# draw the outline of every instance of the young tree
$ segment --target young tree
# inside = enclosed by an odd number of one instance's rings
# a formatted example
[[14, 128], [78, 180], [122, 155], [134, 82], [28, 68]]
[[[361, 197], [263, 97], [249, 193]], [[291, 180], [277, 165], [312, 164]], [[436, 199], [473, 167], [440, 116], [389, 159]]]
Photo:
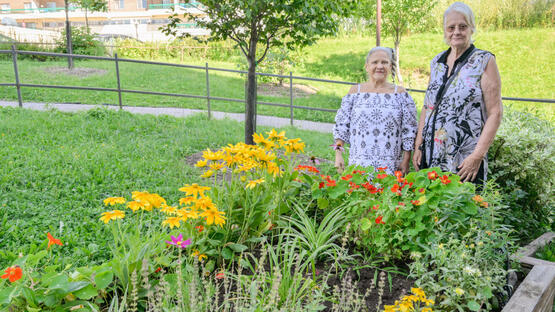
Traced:
[[416, 30], [427, 24], [425, 17], [430, 13], [432, 8], [436, 5], [437, 0], [387, 0], [382, 2], [382, 7], [383, 29], [386, 35], [392, 36], [394, 40], [396, 77], [401, 84], [403, 82], [400, 72], [399, 59], [401, 36], [411, 30]]
[[[248, 68], [246, 87], [245, 114], [245, 143], [253, 144], [253, 134], [255, 130], [254, 120], [257, 90], [255, 73], [257, 65], [264, 59], [269, 49], [274, 46], [285, 46], [289, 49], [293, 49], [311, 44], [319, 37], [335, 33], [337, 29], [336, 16], [346, 15], [355, 0], [201, 0], [198, 7], [202, 14], [186, 14], [184, 18], [195, 21], [199, 27], [207, 29], [211, 32], [210, 40], [223, 40], [230, 39], [236, 42], [247, 60]], [[177, 24], [182, 21], [175, 13], [171, 18], [169, 24], [161, 29], [167, 35], [177, 35]], [[261, 54], [257, 56], [257, 48], [260, 44], [263, 48]]]
[[75, 4], [85, 10], [85, 13], [86, 29], [88, 33], [89, 31], [88, 12], [106, 12], [108, 8], [107, 0], [70, 0], [70, 2]]

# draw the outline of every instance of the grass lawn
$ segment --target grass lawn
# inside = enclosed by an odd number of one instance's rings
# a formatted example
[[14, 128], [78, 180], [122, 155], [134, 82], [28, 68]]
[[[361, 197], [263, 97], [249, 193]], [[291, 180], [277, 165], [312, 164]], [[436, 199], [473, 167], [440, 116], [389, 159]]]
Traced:
[[[508, 97], [555, 98], [555, 77], [555, 30], [551, 28], [533, 29], [478, 32], [475, 38], [476, 47], [493, 52], [496, 56], [502, 79], [502, 95]], [[374, 37], [353, 36], [322, 39], [316, 45], [306, 48], [302, 59], [292, 70], [295, 75], [355, 82], [360, 82], [364, 80], [363, 64], [366, 53], [373, 45]], [[205, 74], [203, 70], [199, 70], [127, 63], [120, 63], [122, 88], [154, 91], [205, 95], [206, 89]], [[100, 74], [78, 77], [47, 72], [48, 68], [66, 66], [66, 61], [46, 62], [19, 61], [20, 78], [23, 83], [41, 83], [116, 88], [114, 63], [101, 61], [77, 61], [77, 67], [101, 68]], [[429, 74], [429, 63], [432, 57], [446, 48], [441, 34], [413, 34], [402, 39], [400, 56], [403, 78], [407, 87], [425, 89]], [[23, 88], [24, 101], [59, 102], [76, 102], [92, 104], [117, 103], [116, 93], [30, 88]], [[347, 93], [350, 86], [316, 82], [295, 81], [295, 83], [310, 85], [318, 93], [295, 99], [295, 105], [337, 109], [342, 96]], [[240, 74], [211, 71], [211, 96], [243, 99], [244, 95], [244, 80]], [[141, 95], [137, 94], [123, 94], [124, 105], [157, 106], [172, 106], [194, 108], [206, 108], [206, 100]], [[542, 117], [553, 121], [554, 105], [545, 103], [506, 102], [518, 108], [537, 110]], [[206, 61], [213, 67], [238, 69], [236, 64], [244, 61], [238, 57], [230, 57], [227, 62], [196, 59], [185, 59], [184, 63], [204, 66]], [[334, 114], [295, 109], [295, 118], [329, 122], [333, 122]], [[213, 110], [233, 112], [244, 112], [243, 103], [212, 101]], [[0, 82], [13, 82], [13, 66], [10, 61], [4, 60], [0, 62]], [[261, 114], [289, 117], [289, 109], [260, 105], [257, 111]], [[260, 101], [289, 104], [289, 96], [268, 96], [259, 94]], [[14, 88], [0, 87], [0, 99], [17, 99]], [[414, 96], [418, 108], [422, 105], [423, 95], [415, 92]], [[391, 39], [387, 38], [383, 45], [393, 46]], [[163, 60], [171, 63], [178, 60]]]
[[[200, 115], [185, 119], [164, 116], [134, 115], [130, 113], [99, 109], [83, 113], [72, 114], [55, 111], [43, 112], [0, 107], [0, 267], [7, 265], [21, 252], [27, 254], [45, 244], [46, 231], [61, 237], [64, 243], [75, 248], [64, 248], [66, 262], [78, 265], [105, 260], [108, 256], [107, 227], [97, 219], [103, 211], [102, 200], [109, 196], [127, 196], [134, 190], [147, 190], [168, 198], [178, 198], [178, 188], [187, 183], [200, 182], [200, 171], [187, 165], [185, 157], [208, 147], [213, 149], [243, 140], [244, 132], [241, 123], [229, 120], [219, 121], [209, 120]], [[306, 151], [308, 155], [331, 158], [332, 152], [327, 146], [331, 140], [331, 135], [286, 128], [286, 135], [291, 138], [300, 137], [307, 145]], [[269, 131], [261, 126], [258, 131]]]

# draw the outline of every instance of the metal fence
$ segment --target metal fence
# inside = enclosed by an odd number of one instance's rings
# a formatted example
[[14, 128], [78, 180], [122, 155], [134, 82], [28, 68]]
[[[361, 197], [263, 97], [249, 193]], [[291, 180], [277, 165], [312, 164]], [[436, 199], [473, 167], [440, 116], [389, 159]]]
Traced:
[[[112, 92], [117, 92], [118, 96], [118, 102], [120, 109], [123, 108], [122, 93], [129, 93], [164, 96], [193, 98], [206, 100], [208, 117], [211, 118], [211, 101], [222, 101], [239, 102], [244, 103], [245, 99], [241, 99], [210, 96], [210, 83], [209, 72], [213, 71], [230, 72], [243, 74], [247, 74], [247, 71], [209, 67], [207, 63], [203, 66], [158, 62], [130, 59], [119, 58], [116, 53], [114, 57], [94, 56], [72, 54], [17, 50], [14, 44], [11, 50], [0, 50], [0, 54], [11, 54], [14, 69], [15, 83], [0, 83], [0, 86], [11, 87], [16, 87], [19, 106], [22, 107], [23, 103], [21, 92], [21, 87], [42, 88], [67, 89]], [[117, 84], [117, 88], [109, 88], [77, 86], [37, 84], [22, 83], [19, 76], [17, 57], [19, 54], [24, 55], [29, 55], [50, 56], [57, 57], [113, 61], [115, 66]], [[124, 62], [196, 69], [205, 71], [206, 77], [206, 95], [198, 95], [126, 89], [121, 89], [121, 83], [119, 65], [120, 62]], [[322, 82], [347, 85], [354, 85], [357, 83], [324, 79], [294, 76], [291, 71], [289, 75], [283, 75], [264, 73], [255, 73], [260, 76], [283, 78], [289, 79], [289, 103], [272, 103], [257, 100], [257, 104], [290, 108], [290, 124], [293, 125], [294, 115], [294, 109], [301, 109], [336, 113], [336, 109], [331, 109], [314, 107], [294, 105], [293, 80], [298, 80]], [[555, 103], [555, 99], [543, 99], [503, 97], [503, 100], [532, 102], [543, 103]], [[424, 90], [406, 88], [410, 92], [424, 93]]]

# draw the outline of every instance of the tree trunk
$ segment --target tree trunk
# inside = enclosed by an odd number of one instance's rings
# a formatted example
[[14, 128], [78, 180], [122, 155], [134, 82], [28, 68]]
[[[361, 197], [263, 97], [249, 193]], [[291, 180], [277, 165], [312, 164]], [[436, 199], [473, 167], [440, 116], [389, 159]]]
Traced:
[[248, 70], [246, 87], [245, 114], [245, 144], [254, 144], [253, 135], [256, 130], [255, 122], [256, 104], [257, 91], [256, 88], [256, 63], [255, 56], [251, 56], [248, 60]]
[[394, 44], [395, 46], [395, 74], [397, 78], [398, 84], [402, 85], [403, 84], [403, 80], [401, 75], [399, 63], [399, 53], [400, 39], [396, 39]]
[[88, 11], [86, 7], [85, 8], [85, 15], [86, 25], [86, 29], [87, 33], [90, 33], [89, 29], [88, 14], [87, 15]]

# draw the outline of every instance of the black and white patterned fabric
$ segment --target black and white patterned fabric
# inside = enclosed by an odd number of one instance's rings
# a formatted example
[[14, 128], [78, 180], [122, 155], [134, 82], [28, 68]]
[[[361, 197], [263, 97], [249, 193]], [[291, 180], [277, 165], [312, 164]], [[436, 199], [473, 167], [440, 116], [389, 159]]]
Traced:
[[[424, 138], [424, 155], [428, 167], [439, 167], [444, 171], [456, 173], [461, 162], [474, 151], [486, 120], [486, 112], [484, 100], [481, 88], [481, 78], [490, 59], [494, 55], [489, 52], [481, 50], [475, 50], [469, 57], [445, 92], [437, 109], [433, 111], [439, 91], [447, 76], [446, 57], [449, 50], [441, 53], [434, 57], [431, 63], [431, 73], [430, 82], [425, 95], [424, 107], [428, 108], [426, 116], [423, 134]], [[487, 167], [487, 157], [483, 160], [484, 176], [479, 178], [486, 179]]]
[[333, 133], [335, 139], [340, 139], [350, 145], [349, 163], [364, 166], [383, 167], [387, 167], [386, 172], [392, 174], [399, 169], [402, 158], [402, 152], [413, 150], [414, 143], [417, 127], [415, 102], [407, 92], [397, 93], [379, 93], [357, 92], [345, 96], [342, 100], [341, 106], [336, 115]]

